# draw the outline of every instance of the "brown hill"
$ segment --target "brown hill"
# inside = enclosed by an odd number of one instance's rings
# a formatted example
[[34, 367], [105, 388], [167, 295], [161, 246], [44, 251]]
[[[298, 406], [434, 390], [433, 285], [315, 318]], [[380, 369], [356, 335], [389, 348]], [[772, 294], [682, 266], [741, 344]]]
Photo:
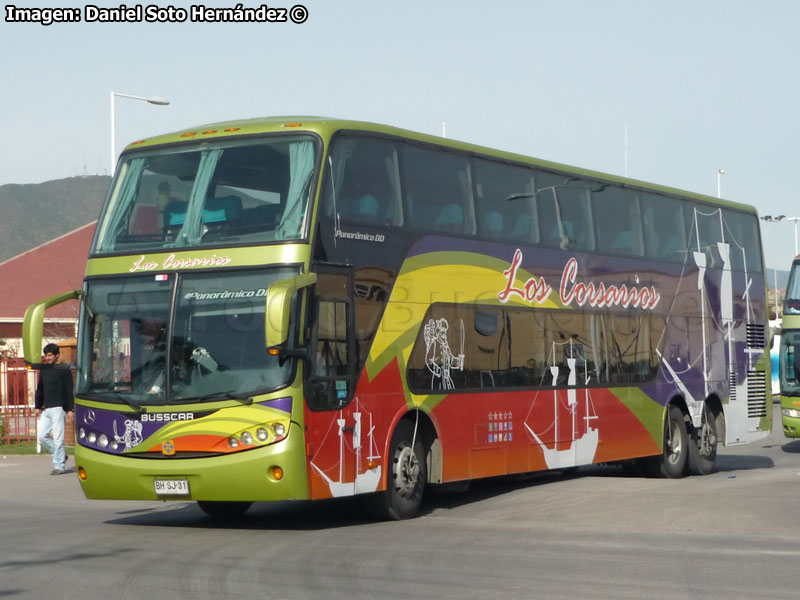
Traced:
[[6, 260], [76, 229], [97, 219], [110, 184], [110, 176], [82, 176], [31, 184], [9, 184], [0, 186], [0, 263]]

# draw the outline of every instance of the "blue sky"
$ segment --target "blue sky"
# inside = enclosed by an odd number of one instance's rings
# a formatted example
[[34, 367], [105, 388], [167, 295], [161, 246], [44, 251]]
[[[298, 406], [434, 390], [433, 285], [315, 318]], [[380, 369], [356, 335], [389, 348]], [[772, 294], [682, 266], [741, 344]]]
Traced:
[[[791, 186], [799, 153], [797, 111], [800, 4], [789, 0], [738, 1], [536, 0], [491, 3], [470, 1], [303, 0], [310, 16], [304, 24], [92, 23], [40, 25], [0, 22], [0, 69], [4, 90], [0, 97], [0, 125], [6, 142], [0, 146], [0, 183], [31, 183], [86, 173], [108, 173], [110, 158], [110, 91], [170, 99], [167, 108], [121, 98], [116, 100], [117, 148], [135, 139], [214, 121], [272, 115], [323, 115], [375, 121], [439, 135], [444, 121], [448, 137], [616, 174], [632, 177], [716, 196], [718, 168], [726, 171], [721, 180], [723, 197], [755, 205], [761, 214], [800, 216], [800, 205]], [[795, 253], [792, 223], [762, 223], [767, 267], [786, 269]], [[85, 8], [86, 2], [15, 3], [19, 6]], [[234, 7], [236, 2], [209, 2], [205, 6]], [[268, 5], [291, 8], [293, 1]], [[120, 3], [94, 3], [117, 8]]]

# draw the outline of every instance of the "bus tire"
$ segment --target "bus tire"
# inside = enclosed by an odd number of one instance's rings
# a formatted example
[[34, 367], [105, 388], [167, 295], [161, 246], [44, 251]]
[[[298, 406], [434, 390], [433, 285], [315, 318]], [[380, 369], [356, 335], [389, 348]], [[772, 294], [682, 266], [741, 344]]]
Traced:
[[424, 446], [418, 433], [412, 450], [412, 441], [414, 437], [414, 426], [410, 421], [404, 420], [399, 423], [392, 437], [388, 466], [386, 490], [370, 496], [368, 500], [370, 512], [377, 517], [390, 520], [402, 520], [416, 516], [420, 508], [427, 480], [427, 464]]
[[688, 454], [688, 438], [685, 418], [681, 410], [676, 405], [670, 405], [668, 411], [664, 437], [664, 447], [661, 466], [661, 473], [668, 478], [680, 478], [685, 474]]
[[219, 519], [240, 517], [245, 514], [252, 504], [251, 502], [212, 501], [197, 501], [199, 508], [210, 517]]
[[689, 473], [693, 475], [706, 475], [714, 472], [716, 466], [717, 446], [718, 442], [715, 416], [709, 406], [704, 405], [702, 424], [700, 428], [691, 427], [691, 433], [688, 445], [688, 465]]

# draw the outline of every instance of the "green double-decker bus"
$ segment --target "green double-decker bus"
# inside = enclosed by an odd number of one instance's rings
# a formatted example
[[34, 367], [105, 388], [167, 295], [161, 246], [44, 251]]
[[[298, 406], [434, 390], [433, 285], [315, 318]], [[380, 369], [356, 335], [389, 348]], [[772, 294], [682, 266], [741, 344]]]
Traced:
[[29, 309], [24, 325], [26, 360], [40, 363], [43, 312], [55, 303], [78, 296], [81, 302], [76, 382], [76, 471], [87, 498], [194, 500], [209, 514], [242, 513], [252, 502], [364, 495], [368, 509], [388, 519], [414, 516], [427, 487], [494, 476], [601, 463], [629, 463], [671, 477], [712, 472], [719, 444], [744, 443], [767, 435], [771, 427], [766, 288], [756, 210], [745, 205], [380, 125], [322, 118], [263, 118], [211, 125], [138, 141], [124, 150], [97, 227], [82, 289], [44, 300]]
[[784, 301], [784, 307], [781, 325], [779, 355], [779, 377], [780, 385], [782, 426], [785, 436], [791, 438], [800, 437], [800, 353], [800, 296], [800, 259], [794, 258], [791, 268]]

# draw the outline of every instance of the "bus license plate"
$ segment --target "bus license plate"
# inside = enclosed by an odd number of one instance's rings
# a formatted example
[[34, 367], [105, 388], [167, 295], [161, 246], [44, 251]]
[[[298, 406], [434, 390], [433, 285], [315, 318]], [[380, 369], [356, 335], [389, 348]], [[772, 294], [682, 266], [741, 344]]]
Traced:
[[190, 495], [188, 480], [176, 480], [154, 479], [155, 493], [159, 495]]

